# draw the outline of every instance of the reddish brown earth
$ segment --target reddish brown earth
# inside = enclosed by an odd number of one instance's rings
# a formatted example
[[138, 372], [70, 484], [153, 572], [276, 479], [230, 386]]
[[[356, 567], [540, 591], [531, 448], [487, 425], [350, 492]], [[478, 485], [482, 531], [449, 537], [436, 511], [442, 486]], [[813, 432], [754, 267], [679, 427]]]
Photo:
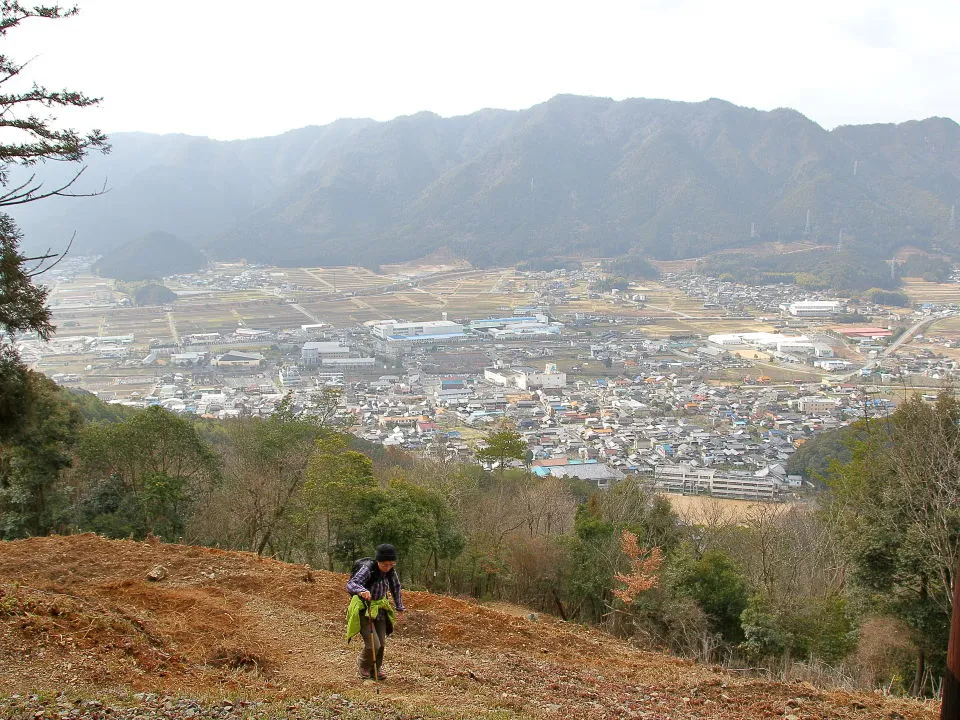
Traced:
[[[408, 613], [386, 648], [389, 679], [378, 687], [355, 676], [356, 641], [348, 647], [344, 640], [345, 576], [260, 558], [252, 554], [147, 542], [111, 541], [90, 534], [0, 543], [0, 696], [64, 692], [91, 699], [120, 698], [143, 692], [216, 701], [225, 698], [287, 703], [304, 698], [340, 697], [359, 704], [371, 700], [397, 717], [598, 718], [790, 718], [796, 720], [873, 718], [933, 720], [939, 706], [881, 696], [820, 691], [809, 685], [746, 680], [712, 668], [630, 646], [602, 633], [540, 615], [536, 620], [445, 596], [411, 592], [406, 595]], [[166, 578], [150, 582], [146, 575], [158, 565], [166, 569]]]

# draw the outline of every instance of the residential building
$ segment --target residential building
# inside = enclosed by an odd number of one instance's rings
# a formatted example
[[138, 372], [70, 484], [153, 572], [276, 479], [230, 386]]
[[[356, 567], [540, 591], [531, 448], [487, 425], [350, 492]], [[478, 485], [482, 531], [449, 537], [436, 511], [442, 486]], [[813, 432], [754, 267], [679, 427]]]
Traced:
[[484, 368], [484, 378], [489, 382], [506, 387], [511, 386], [524, 390], [539, 388], [564, 388], [567, 384], [567, 378], [566, 373], [558, 372], [556, 364], [548, 362], [543, 373], [530, 369], [522, 368], [518, 369]]
[[776, 500], [782, 491], [784, 483], [779, 477], [765, 468], [753, 473], [747, 472], [721, 472], [712, 468], [703, 468], [683, 463], [675, 465], [662, 464], [655, 467], [653, 484], [655, 488], [663, 491], [688, 495], [707, 495], [720, 498], [737, 499]]
[[334, 358], [343, 358], [349, 356], [350, 348], [342, 345], [338, 342], [305, 342], [301, 349], [301, 363], [307, 367], [320, 365], [323, 359]]
[[799, 398], [796, 402], [797, 408], [800, 412], [807, 413], [818, 413], [829, 412], [837, 409], [837, 401], [831, 398], [813, 396]]
[[259, 353], [249, 353], [237, 351], [231, 351], [215, 358], [211, 363], [213, 366], [229, 368], [230, 367], [260, 367], [264, 360], [264, 356]]

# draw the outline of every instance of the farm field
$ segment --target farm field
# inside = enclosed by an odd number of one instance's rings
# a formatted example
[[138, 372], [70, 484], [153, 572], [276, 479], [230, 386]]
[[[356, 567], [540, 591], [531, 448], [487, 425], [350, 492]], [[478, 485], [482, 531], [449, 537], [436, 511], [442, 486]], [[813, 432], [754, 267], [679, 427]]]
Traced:
[[[471, 319], [512, 313], [514, 307], [534, 304], [533, 283], [513, 268], [471, 269], [462, 264], [421, 265], [386, 265], [378, 272], [358, 267], [262, 268], [268, 282], [263, 288], [209, 290], [170, 285], [183, 294], [164, 311], [160, 306], [146, 308], [105, 306], [121, 295], [116, 282], [89, 274], [58, 282], [50, 293], [60, 337], [134, 335], [137, 347], [146, 347], [149, 343], [170, 344], [186, 334], [229, 331], [242, 327], [257, 329], [280, 329], [318, 321], [342, 327], [380, 319], [439, 320], [445, 312], [449, 319]], [[552, 311], [564, 321], [575, 313], [615, 316], [618, 330], [636, 329], [653, 336], [688, 335], [774, 330], [769, 322], [733, 319], [703, 308], [701, 300], [651, 280], [633, 286], [647, 296], [643, 308], [613, 303], [606, 299], [588, 298], [586, 285], [573, 290], [579, 299], [552, 306]], [[903, 289], [914, 302], [960, 302], [960, 285], [908, 279]], [[960, 318], [949, 318], [932, 324], [927, 334], [960, 334]], [[216, 269], [225, 284], [246, 270], [243, 266], [224, 265]]]
[[934, 321], [928, 326], [925, 335], [929, 336], [949, 334], [960, 334], [960, 317], [950, 317]]
[[668, 500], [675, 511], [683, 519], [695, 524], [707, 525], [747, 519], [763, 513], [769, 516], [773, 514], [781, 514], [797, 506], [797, 503], [782, 503], [773, 505], [744, 500], [735, 500], [702, 496], [688, 496], [671, 493], [662, 493], [661, 496]]
[[903, 284], [902, 291], [910, 298], [911, 302], [950, 303], [960, 303], [960, 283], [939, 283], [925, 281], [919, 278], [905, 278]]

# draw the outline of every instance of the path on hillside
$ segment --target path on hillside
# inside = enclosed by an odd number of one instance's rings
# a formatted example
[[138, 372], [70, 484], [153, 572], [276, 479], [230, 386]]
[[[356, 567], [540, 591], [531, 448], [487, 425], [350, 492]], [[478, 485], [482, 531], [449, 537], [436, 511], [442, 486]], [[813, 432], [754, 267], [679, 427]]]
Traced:
[[[735, 720], [790, 715], [809, 720], [862, 720], [869, 718], [935, 720], [936, 707], [903, 700], [818, 690], [808, 685], [745, 680], [710, 667], [639, 649], [599, 632], [544, 616], [526, 617], [423, 591], [406, 593], [408, 611], [387, 649], [388, 680], [379, 688], [356, 677], [354, 660], [358, 645], [344, 643], [345, 577], [242, 553], [178, 545], [106, 540], [90, 534], [70, 537], [39, 538], [0, 544], [0, 668], [0, 695], [58, 691], [66, 686], [91, 698], [108, 691], [175, 693], [182, 696], [244, 697], [287, 702], [294, 698], [339, 696], [361, 701], [374, 700], [405, 713], [449, 717], [541, 718], [555, 720], [618, 720], [622, 718]], [[159, 565], [166, 569], [164, 579], [150, 583], [145, 574]]]

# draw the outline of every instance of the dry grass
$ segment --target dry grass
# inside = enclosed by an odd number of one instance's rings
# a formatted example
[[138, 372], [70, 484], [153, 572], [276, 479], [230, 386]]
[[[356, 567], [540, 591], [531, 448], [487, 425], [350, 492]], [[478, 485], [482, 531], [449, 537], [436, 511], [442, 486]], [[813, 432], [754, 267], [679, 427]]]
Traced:
[[[670, 493], [663, 493], [663, 497], [669, 501], [675, 512], [685, 521], [692, 525], [699, 525], [708, 524], [710, 520], [724, 519], [725, 521], [734, 522], [753, 516], [758, 508], [770, 507], [764, 504], [751, 501], [716, 498], [705, 496], [687, 496]], [[789, 509], [795, 505], [790, 503], [776, 504], [777, 508]]]

